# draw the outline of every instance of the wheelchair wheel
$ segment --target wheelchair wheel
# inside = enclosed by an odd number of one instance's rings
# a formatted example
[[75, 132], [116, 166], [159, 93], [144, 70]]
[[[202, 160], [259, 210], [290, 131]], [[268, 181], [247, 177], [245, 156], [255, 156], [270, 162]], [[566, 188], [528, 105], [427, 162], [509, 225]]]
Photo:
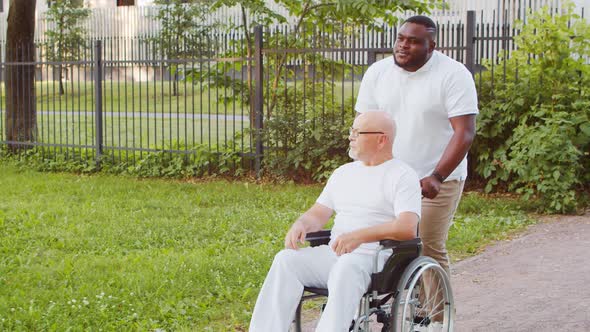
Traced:
[[438, 331], [453, 331], [454, 314], [455, 308], [449, 278], [444, 270], [436, 261], [429, 257], [422, 256], [415, 259], [405, 270], [398, 284], [397, 290], [398, 292], [391, 307], [392, 325], [391, 332]]
[[289, 332], [312, 332], [316, 330], [316, 326], [319, 320], [328, 299], [324, 297], [319, 297], [306, 300], [305, 302], [301, 303], [295, 315], [295, 318], [289, 329]]

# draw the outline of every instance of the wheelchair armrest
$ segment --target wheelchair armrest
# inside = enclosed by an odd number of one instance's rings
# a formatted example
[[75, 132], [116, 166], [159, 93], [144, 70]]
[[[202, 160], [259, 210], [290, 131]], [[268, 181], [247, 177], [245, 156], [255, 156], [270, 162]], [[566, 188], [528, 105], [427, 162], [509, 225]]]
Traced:
[[383, 247], [382, 249], [404, 248], [409, 247], [415, 247], [419, 245], [421, 245], [421, 240], [420, 238], [416, 238], [414, 239], [405, 241], [387, 240], [382, 240], [378, 243]]
[[311, 232], [307, 234], [305, 240], [310, 242], [310, 247], [314, 247], [322, 245], [326, 245], [329, 244], [331, 231], [329, 230], [323, 230], [315, 232]]
[[[392, 249], [392, 254], [389, 256], [384, 265], [382, 271], [373, 273], [371, 276], [371, 289], [378, 292], [380, 294], [392, 292], [396, 286], [404, 270], [410, 263], [413, 260], [419, 256], [421, 251], [422, 243], [420, 237], [406, 241], [382, 240], [379, 242], [381, 246], [380, 250]], [[375, 257], [375, 266], [377, 266], [378, 254]]]

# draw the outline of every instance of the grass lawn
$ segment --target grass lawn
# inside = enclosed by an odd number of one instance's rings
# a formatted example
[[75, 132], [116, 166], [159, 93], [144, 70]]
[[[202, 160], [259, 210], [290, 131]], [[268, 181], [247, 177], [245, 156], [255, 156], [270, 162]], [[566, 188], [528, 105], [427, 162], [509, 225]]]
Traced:
[[[103, 111], [108, 112], [120, 112], [139, 113], [143, 112], [162, 113], [176, 112], [201, 115], [212, 114], [225, 114], [248, 115], [248, 110], [235, 103], [223, 104], [222, 99], [225, 92], [221, 89], [209, 89], [208, 87], [179, 81], [178, 88], [178, 96], [173, 96], [172, 81], [133, 82], [117, 81], [108, 80], [103, 82]], [[93, 112], [95, 105], [95, 96], [94, 81], [84, 81], [64, 82], [65, 94], [59, 95], [59, 85], [57, 81], [43, 81], [35, 83], [36, 89], [36, 110], [41, 111], [72, 111]], [[3, 83], [0, 98], [5, 102]]]
[[[233, 101], [225, 103], [224, 96], [232, 94], [228, 90], [208, 87], [183, 81], [178, 82], [178, 96], [173, 95], [172, 81], [130, 82], [108, 80], [103, 83], [103, 112], [130, 113], [184, 114], [202, 116], [224, 114], [247, 117], [249, 116], [249, 108]], [[65, 82], [65, 95], [59, 95], [59, 83], [55, 81], [36, 82], [36, 111], [69, 111], [94, 112], [95, 104], [94, 82], [84, 81]], [[333, 87], [327, 84], [325, 92], [321, 90], [316, 91], [317, 96], [330, 95], [333, 88], [334, 99], [338, 104], [344, 99], [357, 95], [360, 85], [360, 81], [335, 81]], [[4, 86], [3, 82], [0, 86], [0, 108], [5, 109], [6, 102]], [[304, 82], [299, 79], [296, 86], [301, 87]], [[269, 94], [269, 90], [265, 87], [264, 94]], [[294, 82], [290, 82], [288, 86], [294, 86]]]
[[[2, 197], [0, 201], [0, 330], [70, 330], [117, 331], [121, 330], [228, 331], [245, 330], [259, 288], [274, 255], [283, 246], [283, 236], [293, 220], [316, 200], [322, 186], [276, 185], [226, 181], [186, 182], [119, 177], [103, 175], [83, 176], [21, 170], [6, 162], [0, 162]], [[454, 257], [465, 257], [474, 254], [490, 241], [507, 237], [532, 222], [514, 200], [489, 198], [469, 193], [464, 197], [448, 243]]]
[[[182, 142], [188, 145], [201, 144], [221, 145], [227, 141], [234, 139], [236, 133], [244, 133], [250, 126], [248, 120], [235, 119], [230, 115], [221, 115], [217, 117], [197, 119], [178, 117], [159, 117], [129, 114], [129, 116], [116, 116], [104, 115], [103, 120], [103, 144], [108, 147], [145, 148], [168, 148], [174, 143]], [[95, 145], [95, 117], [90, 113], [82, 113], [75, 111], [56, 113], [37, 113], [37, 141], [42, 143], [80, 145]], [[4, 114], [0, 112], [0, 138], [4, 135]], [[249, 134], [242, 135], [245, 145], [249, 145]], [[241, 144], [242, 138], [238, 142]]]

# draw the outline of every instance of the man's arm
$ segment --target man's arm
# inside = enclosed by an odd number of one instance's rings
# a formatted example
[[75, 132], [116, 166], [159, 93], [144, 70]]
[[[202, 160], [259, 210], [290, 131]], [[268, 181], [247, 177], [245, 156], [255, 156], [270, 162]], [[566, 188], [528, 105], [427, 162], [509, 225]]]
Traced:
[[469, 114], [450, 118], [449, 117], [454, 133], [444, 151], [442, 156], [434, 170], [435, 175], [428, 176], [420, 180], [422, 191], [422, 195], [431, 199], [435, 198], [440, 190], [441, 180], [449, 176], [461, 162], [466, 155], [472, 143], [475, 136], [475, 124], [476, 114]]
[[285, 240], [285, 247], [289, 249], [298, 249], [297, 243], [305, 243], [305, 238], [307, 233], [321, 230], [327, 222], [328, 222], [334, 211], [327, 207], [318, 203], [316, 203], [298, 218], [293, 224], [286, 235]]
[[396, 220], [386, 223], [366, 228], [340, 235], [332, 244], [332, 248], [338, 256], [351, 252], [357, 248], [363, 243], [374, 242], [386, 239], [401, 241], [410, 240], [417, 237], [417, 227], [419, 219], [415, 213], [411, 212], [402, 212]]

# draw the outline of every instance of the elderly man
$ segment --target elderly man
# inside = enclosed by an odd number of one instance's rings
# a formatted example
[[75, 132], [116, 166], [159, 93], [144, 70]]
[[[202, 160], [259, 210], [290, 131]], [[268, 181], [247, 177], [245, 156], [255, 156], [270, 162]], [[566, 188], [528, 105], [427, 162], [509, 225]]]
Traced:
[[[373, 255], [380, 239], [407, 240], [415, 238], [421, 211], [421, 197], [419, 180], [415, 172], [407, 165], [393, 156], [392, 150], [395, 134], [395, 125], [389, 114], [384, 112], [372, 112], [357, 116], [350, 131], [350, 156], [357, 161], [343, 165], [335, 170], [315, 204], [295, 221], [285, 237], [285, 249], [276, 255], [256, 302], [249, 331], [288, 331], [305, 286], [327, 288], [330, 294], [327, 304], [317, 327], [317, 331], [347, 331], [356, 311], [359, 302], [369, 285], [373, 266]], [[298, 248], [298, 243], [303, 243], [307, 233], [321, 230], [335, 211], [336, 215], [329, 245], [314, 247]], [[386, 260], [383, 255], [380, 265]]]

